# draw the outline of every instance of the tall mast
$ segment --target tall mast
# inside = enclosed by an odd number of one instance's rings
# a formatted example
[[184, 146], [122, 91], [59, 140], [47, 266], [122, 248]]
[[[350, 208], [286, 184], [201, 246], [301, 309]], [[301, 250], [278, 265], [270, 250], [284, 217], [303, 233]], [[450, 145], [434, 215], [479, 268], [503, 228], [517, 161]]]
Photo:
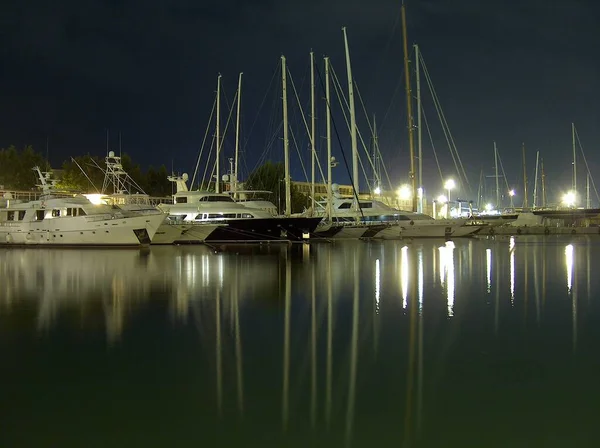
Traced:
[[523, 142], [522, 147], [523, 169], [524, 191], [524, 195], [523, 208], [527, 208], [528, 206], [527, 185], [527, 178], [526, 165], [525, 146]]
[[327, 216], [330, 221], [331, 219], [332, 197], [332, 165], [331, 142], [331, 125], [330, 92], [329, 58], [330, 57], [324, 57], [325, 67], [325, 84], [326, 102], [327, 106], [326, 111], [326, 131], [327, 153]]
[[590, 186], [590, 175], [588, 171], [586, 179], [586, 208], [589, 209], [591, 208]]
[[286, 58], [282, 54], [281, 59], [282, 81], [282, 94], [283, 116], [283, 129], [284, 151], [284, 162], [285, 202], [285, 215], [287, 216], [291, 215], [291, 191], [289, 150], [288, 127], [287, 91], [286, 64]]
[[536, 208], [537, 204], [537, 190], [538, 176], [539, 156], [539, 151], [537, 151], [536, 155], [536, 159], [535, 178], [534, 183], [533, 204], [533, 208]]
[[412, 210], [413, 212], [417, 211], [417, 199], [416, 195], [417, 191], [415, 173], [415, 161], [414, 146], [412, 106], [412, 99], [410, 79], [409, 62], [406, 19], [405, 5], [402, 3], [401, 11], [403, 34], [404, 65], [405, 79], [405, 86], [407, 106], [407, 114], [410, 158], [410, 168], [409, 177], [411, 181], [412, 197]]
[[221, 79], [221, 75], [219, 73], [217, 83], [217, 90], [216, 113], [216, 173], [215, 192], [220, 194], [220, 148], [221, 144], [220, 131], [220, 101]]
[[547, 204], [546, 201], [546, 197], [545, 178], [545, 173], [544, 168], [543, 159], [541, 159], [541, 176], [542, 196], [542, 207], [545, 208]]
[[417, 127], [418, 167], [418, 176], [416, 182], [418, 186], [420, 194], [418, 200], [418, 211], [422, 213], [423, 211], [423, 195], [424, 197], [422, 174], [422, 147], [421, 110], [420, 70], [420, 56], [419, 47], [416, 43], [414, 46], [415, 52], [416, 74], [417, 105], [417, 122], [416, 129]]
[[499, 180], [498, 169], [498, 156], [497, 151], [496, 142], [494, 142], [494, 147], [495, 169], [495, 173], [496, 195], [496, 209], [498, 209], [501, 207], [500, 200]]
[[576, 149], [575, 128], [574, 123], [572, 123], [572, 140], [573, 162], [573, 170], [572, 189], [575, 194], [576, 194], [577, 190], [577, 176], [576, 155]]
[[311, 76], [311, 208], [314, 214], [315, 204], [315, 167], [316, 157], [315, 140], [316, 136], [315, 125], [315, 81], [314, 58], [314, 54], [311, 50], [310, 54]]
[[348, 84], [348, 92], [350, 112], [351, 141], [352, 153], [352, 166], [353, 164], [352, 184], [356, 200], [355, 210], [359, 210], [358, 196], [359, 198], [359, 186], [358, 153], [355, 110], [352, 73], [351, 68], [349, 49], [346, 31], [345, 27], [342, 28], [344, 38], [346, 59]]
[[373, 146], [372, 150], [373, 170], [373, 184], [374, 188], [381, 188], [380, 175], [380, 162], [378, 154], [378, 135], [377, 131], [376, 118], [375, 114], [373, 114], [373, 131], [372, 142]]
[[238, 80], [237, 106], [236, 127], [235, 150], [235, 155], [234, 164], [232, 172], [232, 189], [234, 194], [234, 198], [237, 198], [238, 170], [239, 147], [240, 127], [241, 96], [242, 78], [243, 72], [240, 72]]

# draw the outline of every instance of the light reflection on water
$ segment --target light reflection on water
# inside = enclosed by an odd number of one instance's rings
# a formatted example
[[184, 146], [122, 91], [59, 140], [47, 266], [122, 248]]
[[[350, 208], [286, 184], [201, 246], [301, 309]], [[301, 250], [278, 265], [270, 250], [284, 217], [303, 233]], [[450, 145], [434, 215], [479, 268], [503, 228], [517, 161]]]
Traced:
[[[155, 362], [154, 370], [138, 370], [146, 379], [137, 396], [153, 397], [155, 405], [175, 412], [160, 415], [162, 424], [178, 426], [180, 435], [161, 434], [155, 416], [150, 414], [141, 439], [173, 444], [176, 439], [239, 444], [252, 439], [266, 446], [370, 446], [374, 436], [390, 444], [442, 446], [503, 443], [544, 438], [547, 425], [565, 407], [597, 411], [598, 388], [594, 386], [586, 395], [561, 395], [562, 386], [572, 380], [584, 387], [597, 371], [591, 354], [599, 316], [593, 298], [599, 284], [593, 276], [600, 254], [596, 240], [517, 238], [513, 239], [322, 244], [289, 247], [275, 245], [260, 249], [232, 248], [219, 253], [204, 247], [154, 248], [147, 252], [100, 250], [0, 250], [0, 357], [21, 356], [24, 365], [1, 371], [0, 380], [13, 385], [13, 407], [6, 426], [12, 441], [30, 445], [43, 438], [44, 431], [25, 431], [23, 424], [43, 426], [51, 408], [81, 401], [81, 392], [94, 390], [96, 412], [114, 412], [113, 400], [134, 400], [130, 388], [139, 389], [125, 373]], [[134, 426], [107, 425], [99, 440], [109, 445]], [[43, 372], [61, 371], [63, 362], [80, 380], [83, 390]], [[520, 436], [501, 429], [510, 427], [520, 414], [537, 429]], [[36, 405], [31, 393], [58, 390], [54, 402], [52, 392]], [[103, 349], [94, 340], [100, 330], [106, 339]], [[111, 382], [94, 371], [106, 371], [109, 360]], [[63, 334], [79, 334], [76, 344], [64, 339]], [[76, 415], [58, 413], [57, 418], [73, 418], [86, 428]], [[40, 356], [39, 343], [54, 356]], [[84, 352], [88, 363], [75, 362]], [[577, 291], [585, 291], [585, 300], [578, 300]], [[563, 415], [560, 427], [571, 428]], [[186, 408], [185, 419], [175, 411]], [[165, 389], [165, 394], [156, 395], [155, 388]], [[158, 343], [161, 351], [147, 351]], [[128, 413], [142, 405], [135, 401]], [[556, 397], [544, 402], [544, 393]], [[67, 436], [53, 435], [57, 443]]]

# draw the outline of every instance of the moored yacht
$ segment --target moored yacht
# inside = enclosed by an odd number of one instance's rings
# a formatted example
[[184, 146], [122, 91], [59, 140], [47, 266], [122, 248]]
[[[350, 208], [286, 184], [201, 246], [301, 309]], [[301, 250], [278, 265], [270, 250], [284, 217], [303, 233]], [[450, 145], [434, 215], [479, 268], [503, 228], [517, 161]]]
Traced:
[[321, 218], [291, 217], [274, 217], [268, 212], [255, 208], [249, 208], [240, 203], [235, 202], [228, 194], [203, 191], [189, 191], [187, 185], [188, 177], [185, 173], [181, 176], [170, 176], [169, 180], [175, 183], [178, 188], [173, 196], [173, 204], [160, 204], [159, 208], [168, 214], [168, 220], [185, 224], [191, 226], [189, 232], [190, 238], [194, 239], [194, 230], [209, 225], [218, 227], [206, 238], [206, 242], [229, 241], [247, 242], [252, 241], [299, 241], [307, 238], [321, 220]]
[[[334, 197], [332, 202], [331, 221], [332, 225], [330, 229], [324, 229], [323, 233], [338, 229], [342, 236], [346, 226], [353, 231], [364, 228], [360, 238], [397, 239], [411, 237], [459, 237], [468, 236], [476, 233], [480, 230], [480, 226], [473, 225], [466, 219], [435, 219], [427, 215], [419, 213], [399, 210], [389, 206], [380, 201], [374, 200], [362, 200], [358, 203], [360, 207], [357, 212], [356, 207], [356, 201], [352, 198], [342, 198], [335, 191], [334, 185]], [[318, 205], [322, 208], [326, 207], [326, 202], [319, 202]], [[334, 233], [330, 238], [337, 238]]]
[[137, 246], [150, 244], [158, 228], [165, 219], [165, 215], [157, 213], [150, 215], [127, 215], [106, 205], [96, 205], [84, 196], [57, 197], [54, 193], [54, 181], [51, 182], [49, 173], [42, 173], [39, 167], [35, 167], [43, 193], [40, 199], [28, 202], [22, 202], [6, 197], [5, 207], [0, 209], [0, 244], [6, 245], [109, 246]]

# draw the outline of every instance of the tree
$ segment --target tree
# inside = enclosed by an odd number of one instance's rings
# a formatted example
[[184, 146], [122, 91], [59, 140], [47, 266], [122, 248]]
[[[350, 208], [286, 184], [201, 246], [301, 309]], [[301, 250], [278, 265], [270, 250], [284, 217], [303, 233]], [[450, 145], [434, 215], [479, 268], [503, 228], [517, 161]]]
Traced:
[[[275, 195], [275, 203], [278, 205], [280, 214], [285, 210], [285, 170], [282, 162], [275, 163], [268, 161], [250, 174], [245, 184], [245, 189], [250, 190], [261, 190], [273, 192]], [[292, 213], [299, 213], [304, 211], [309, 205], [309, 198], [298, 190], [293, 184], [291, 187], [291, 209]], [[272, 200], [273, 198], [263, 196], [267, 200]]]
[[58, 188], [70, 191], [77, 191], [86, 193], [91, 192], [100, 192], [103, 186], [105, 163], [104, 159], [97, 156], [86, 155], [84, 156], [78, 156], [64, 162], [62, 166], [62, 175], [57, 185]]
[[43, 155], [33, 150], [32, 146], [28, 145], [21, 150], [17, 150], [16, 146], [12, 145], [5, 149], [0, 149], [0, 185], [7, 189], [24, 190], [30, 190], [38, 183], [38, 179], [32, 169], [37, 165], [43, 171], [49, 166]]

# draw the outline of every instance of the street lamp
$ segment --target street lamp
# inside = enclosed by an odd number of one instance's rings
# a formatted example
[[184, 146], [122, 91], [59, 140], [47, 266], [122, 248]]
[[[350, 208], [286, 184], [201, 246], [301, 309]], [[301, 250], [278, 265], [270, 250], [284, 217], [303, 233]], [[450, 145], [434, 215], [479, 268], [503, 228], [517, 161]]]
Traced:
[[450, 202], [451, 194], [451, 190], [455, 188], [456, 186], [455, 181], [452, 179], [448, 179], [444, 184], [444, 188], [447, 190], [448, 194], [448, 202]]
[[513, 198], [515, 195], [515, 190], [513, 189], [511, 189], [508, 193], [510, 197], [510, 207], [514, 209]]
[[403, 184], [398, 190], [398, 195], [399, 199], [403, 200], [407, 200], [411, 199], [412, 195], [412, 193], [411, 189], [409, 185]]
[[574, 191], [569, 191], [563, 195], [562, 201], [565, 206], [570, 207], [574, 207], [576, 203], [576, 195]]

